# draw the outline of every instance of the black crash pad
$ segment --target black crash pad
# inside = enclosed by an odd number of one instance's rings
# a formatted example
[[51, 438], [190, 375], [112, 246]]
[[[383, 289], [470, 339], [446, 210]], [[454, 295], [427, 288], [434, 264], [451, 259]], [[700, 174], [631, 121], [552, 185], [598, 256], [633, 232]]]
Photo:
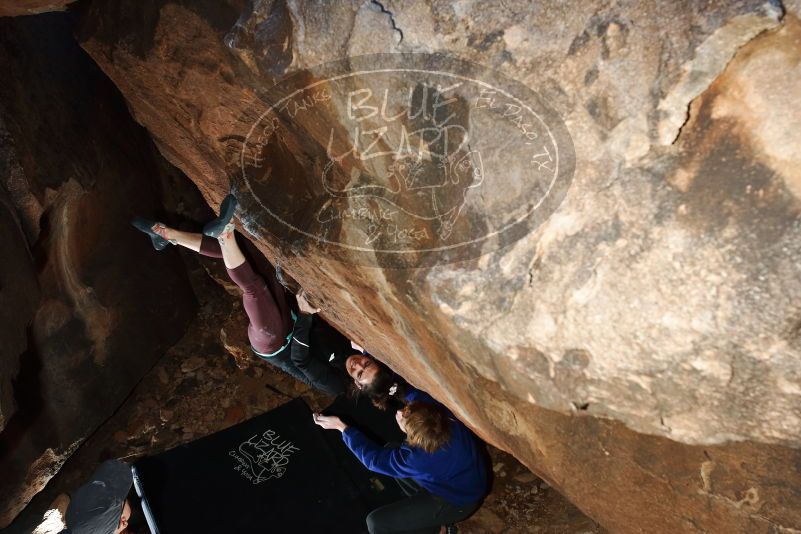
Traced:
[[[400, 499], [402, 495], [392, 479], [374, 474], [365, 469], [343, 444], [338, 431], [326, 431], [313, 424], [310, 408], [301, 400], [297, 399], [233, 427], [151, 457], [144, 458], [134, 463], [135, 483], [154, 534], [207, 533], [332, 533], [355, 534], [366, 532], [365, 517], [372, 508]], [[358, 406], [350, 399], [339, 399], [327, 412], [339, 414], [359, 425], [376, 423], [387, 430], [378, 432], [379, 439], [390, 440], [392, 428], [388, 421], [392, 414], [379, 413], [362, 404]]]

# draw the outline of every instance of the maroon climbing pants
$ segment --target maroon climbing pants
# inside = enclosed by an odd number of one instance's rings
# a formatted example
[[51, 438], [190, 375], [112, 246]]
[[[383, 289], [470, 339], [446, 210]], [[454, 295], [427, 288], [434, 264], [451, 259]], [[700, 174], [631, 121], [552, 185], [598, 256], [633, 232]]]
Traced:
[[[232, 281], [238, 285], [243, 292], [243, 306], [249, 319], [248, 336], [253, 349], [261, 354], [271, 354], [283, 346], [293, 324], [284, 288], [277, 280], [274, 268], [264, 259], [261, 273], [257, 273], [249, 260], [234, 269], [226, 269]], [[201, 242], [200, 254], [216, 258], [222, 258], [221, 248], [217, 240], [204, 235]], [[252, 254], [258, 254], [263, 259], [258, 250], [246, 250]]]

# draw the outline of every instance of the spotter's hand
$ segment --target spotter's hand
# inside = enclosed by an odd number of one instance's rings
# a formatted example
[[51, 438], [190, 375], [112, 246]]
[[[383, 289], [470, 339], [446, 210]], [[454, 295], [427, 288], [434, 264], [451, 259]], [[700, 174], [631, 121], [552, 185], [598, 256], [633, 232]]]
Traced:
[[313, 414], [313, 419], [315, 423], [325, 429], [333, 429], [341, 431], [344, 431], [347, 427], [344, 422], [342, 422], [340, 418], [336, 416], [325, 416], [318, 413]]

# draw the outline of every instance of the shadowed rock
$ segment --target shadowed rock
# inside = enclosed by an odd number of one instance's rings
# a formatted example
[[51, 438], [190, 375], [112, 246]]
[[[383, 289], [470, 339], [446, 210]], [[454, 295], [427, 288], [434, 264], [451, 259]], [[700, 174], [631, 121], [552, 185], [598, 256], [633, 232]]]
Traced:
[[194, 300], [182, 263], [173, 251], [157, 255], [143, 236], [127, 223], [135, 213], [155, 214], [159, 196], [159, 179], [166, 175], [159, 166], [157, 153], [143, 130], [132, 122], [118, 93], [71, 37], [72, 22], [68, 15], [52, 14], [0, 20], [0, 70], [9, 74], [0, 85], [0, 227], [4, 240], [0, 275], [3, 322], [0, 344], [0, 414], [5, 427], [0, 434], [0, 527], [6, 527], [35, 494], [40, 491], [88, 436], [115, 411], [142, 377], [170, 345], [180, 338], [194, 310]]

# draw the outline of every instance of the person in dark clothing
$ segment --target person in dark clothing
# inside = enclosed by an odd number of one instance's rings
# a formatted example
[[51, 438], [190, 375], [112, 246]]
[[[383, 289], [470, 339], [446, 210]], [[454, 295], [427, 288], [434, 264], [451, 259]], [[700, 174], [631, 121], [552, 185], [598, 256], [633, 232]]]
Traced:
[[348, 339], [315, 314], [319, 311], [313, 308], [305, 298], [305, 293], [301, 292], [298, 296], [299, 314], [295, 322], [289, 353], [277, 355], [282, 369], [286, 366], [300, 371], [304, 376], [300, 379], [319, 390], [333, 396], [345, 393], [347, 381], [345, 370], [345, 360], [354, 352]]
[[126, 530], [131, 512], [131, 508], [126, 498], [133, 483], [131, 468], [120, 460], [107, 460], [97, 468], [89, 481], [73, 493], [65, 515], [66, 529], [59, 534], [119, 534]]
[[477, 510], [489, 489], [487, 464], [472, 433], [444, 407], [424, 392], [407, 385], [404, 399], [408, 404], [396, 413], [397, 424], [407, 435], [407, 442], [398, 446], [380, 446], [355, 427], [347, 425], [335, 416], [314, 415], [314, 422], [323, 428], [340, 430], [345, 444], [367, 468], [375, 472], [396, 477], [408, 498], [371, 511], [366, 520], [370, 534], [407, 533], [438, 533], [441, 526], [446, 525], [453, 529], [452, 524], [465, 519]]
[[344, 359], [348, 350], [348, 342], [340, 335], [340, 339], [325, 330], [334, 330], [324, 322], [313, 317], [317, 310], [309, 304], [302, 290], [297, 297], [299, 315], [290, 308], [285, 288], [281, 285], [271, 264], [248, 240], [242, 240], [251, 258], [246, 257], [239, 245], [232, 220], [238, 203], [233, 195], [228, 195], [221, 204], [219, 217], [206, 224], [202, 234], [180, 231], [140, 217], [135, 218], [131, 223], [139, 230], [149, 235], [155, 250], [161, 250], [174, 243], [212, 258], [222, 258], [230, 279], [242, 290], [243, 306], [249, 320], [248, 336], [253, 352], [261, 359], [281, 369], [295, 378], [331, 395], [337, 395], [345, 391], [344, 370]]

